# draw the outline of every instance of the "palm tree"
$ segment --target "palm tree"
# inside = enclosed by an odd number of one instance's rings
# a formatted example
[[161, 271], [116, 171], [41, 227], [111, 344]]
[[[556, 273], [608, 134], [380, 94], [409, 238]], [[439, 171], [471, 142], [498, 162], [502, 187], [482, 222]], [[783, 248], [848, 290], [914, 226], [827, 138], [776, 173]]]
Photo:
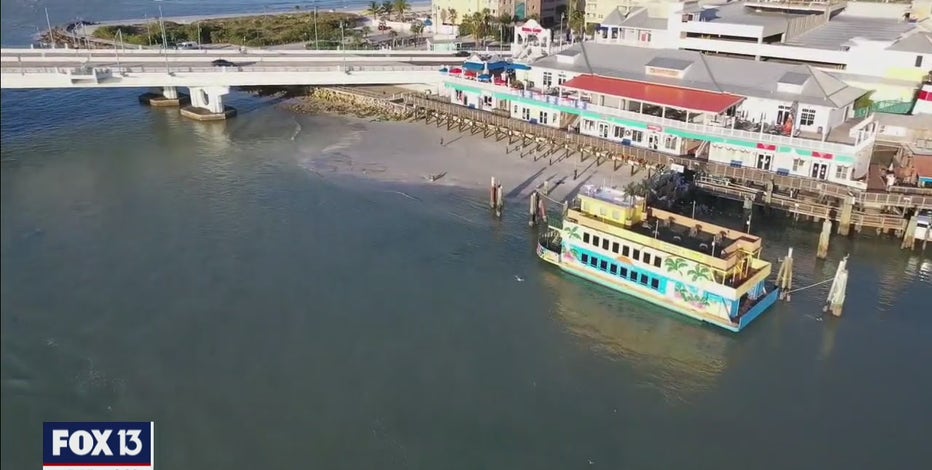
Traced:
[[440, 9], [440, 20], [441, 24], [446, 24], [449, 16], [448, 10], [444, 9]]
[[573, 239], [580, 239], [579, 231], [579, 227], [578, 226], [574, 226], [565, 230], [566, 234], [568, 238]]
[[419, 21], [413, 22], [410, 28], [410, 32], [416, 37], [420, 37], [421, 33], [422, 33], [424, 28], [424, 24]]
[[682, 275], [682, 269], [687, 266], [687, 262], [683, 259], [671, 256], [666, 258], [664, 262], [667, 272], [675, 272], [678, 274]]
[[391, 14], [394, 10], [394, 5], [392, 1], [388, 0], [387, 0], [382, 3], [382, 13], [388, 16], [392, 15]]
[[365, 11], [366, 16], [372, 16], [373, 20], [377, 20], [378, 15], [382, 12], [382, 5], [375, 1], [371, 1], [368, 7]]
[[579, 38], [584, 36], [586, 29], [585, 7], [582, 0], [577, 0], [571, 9], [568, 22], [570, 30], [574, 33], [575, 37]]
[[[491, 23], [492, 17], [489, 9], [484, 9], [480, 12], [476, 12], [468, 18], [471, 28], [471, 32], [479, 45], [484, 45], [485, 40], [491, 31]], [[468, 19], [464, 19], [465, 22]]]
[[403, 21], [403, 16], [405, 12], [410, 10], [410, 5], [407, 0], [394, 0], [394, 9], [397, 13], [399, 19]]
[[506, 42], [505, 38], [506, 36], [510, 38], [511, 36], [510, 32], [512, 28], [514, 17], [509, 13], [503, 13], [498, 17], [497, 21], [499, 24], [501, 32], [499, 40], [503, 42]]
[[450, 23], [455, 24], [458, 17], [458, 13], [454, 8], [450, 8], [448, 9], [449, 19]]
[[707, 266], [697, 263], [686, 274], [691, 277], [692, 281], [695, 282], [701, 279], [704, 280], [711, 280], [711, 272]]

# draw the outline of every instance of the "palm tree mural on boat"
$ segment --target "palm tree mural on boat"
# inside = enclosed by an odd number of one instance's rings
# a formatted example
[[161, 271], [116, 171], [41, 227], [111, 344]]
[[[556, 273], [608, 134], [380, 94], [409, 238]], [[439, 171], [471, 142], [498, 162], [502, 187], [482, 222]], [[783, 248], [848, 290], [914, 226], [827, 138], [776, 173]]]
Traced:
[[698, 263], [693, 265], [692, 269], [687, 272], [687, 276], [689, 276], [693, 282], [697, 282], [699, 280], [711, 280], [711, 270], [706, 266]]
[[674, 289], [674, 297], [677, 298], [695, 308], [700, 309], [706, 309], [710, 304], [708, 294], [704, 292], [700, 294], [698, 289], [679, 282], [676, 282]]
[[579, 227], [577, 226], [572, 226], [574, 227], [566, 228], [565, 231], [567, 238], [579, 240], [581, 238], [579, 234]]
[[580, 257], [579, 252], [574, 248], [569, 248], [564, 244], [563, 251], [563, 255], [564, 261], [568, 261], [572, 262], [577, 261]]
[[682, 276], [683, 275], [682, 270], [683, 268], [687, 267], [688, 263], [684, 259], [671, 256], [672, 257], [667, 257], [664, 261], [665, 267], [666, 265], [667, 272], [674, 272]]

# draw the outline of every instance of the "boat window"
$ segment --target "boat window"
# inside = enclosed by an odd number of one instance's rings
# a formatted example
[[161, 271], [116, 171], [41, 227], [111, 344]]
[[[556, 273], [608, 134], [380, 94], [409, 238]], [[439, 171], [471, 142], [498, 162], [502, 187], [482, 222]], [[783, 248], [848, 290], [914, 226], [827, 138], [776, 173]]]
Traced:
[[646, 253], [646, 251], [643, 256], [643, 262], [647, 264], [650, 264], [651, 260], [651, 256], [650, 253]]
[[639, 260], [640, 258], [640, 250], [636, 249], [634, 249], [632, 254], [632, 258], [635, 260]]
[[610, 265], [610, 273], [614, 275], [615, 273], [616, 275], [617, 271], [618, 266], [614, 263]]
[[659, 280], [655, 278], [653, 279], [651, 279], [650, 284], [652, 289], [659, 289]]
[[626, 277], [627, 275], [627, 269], [624, 267], [620, 267], [619, 275], [622, 277]]
[[608, 250], [609, 248], [609, 240], [603, 238], [602, 243], [602, 247], [604, 250]]
[[629, 274], [629, 279], [633, 280], [631, 281], [636, 281], [638, 276], [638, 272], [634, 270], [631, 270]]
[[659, 267], [661, 267], [662, 263], [662, 260], [660, 256], [654, 256], [653, 262], [654, 266]]
[[607, 261], [603, 260], [601, 261], [600, 262], [600, 269], [604, 271], [607, 270], [608, 265]]
[[648, 279], [647, 275], [643, 274], [641, 274], [640, 277], [640, 283], [644, 285], [647, 285], [648, 283]]
[[590, 264], [592, 267], [596, 267], [598, 263], [598, 262], [597, 258], [593, 256], [594, 257], [590, 257]]
[[589, 257], [587, 254], [582, 254], [581, 256], [581, 260], [584, 264], [588, 263]]
[[589, 243], [590, 239], [590, 235], [588, 233], [584, 232], [583, 235], [583, 242], [585, 243]]
[[600, 242], [600, 237], [596, 236], [593, 236], [592, 239], [593, 240], [592, 242], [595, 246], [599, 246]]
[[629, 247], [627, 246], [623, 246], [622, 253], [622, 255], [626, 257], [629, 256]]
[[617, 253], [619, 252], [619, 243], [617, 242], [613, 242], [612, 247], [612, 252]]
[[600, 211], [600, 216], [605, 217], [607, 214], [607, 210], [603, 207], [601, 207], [599, 213]]

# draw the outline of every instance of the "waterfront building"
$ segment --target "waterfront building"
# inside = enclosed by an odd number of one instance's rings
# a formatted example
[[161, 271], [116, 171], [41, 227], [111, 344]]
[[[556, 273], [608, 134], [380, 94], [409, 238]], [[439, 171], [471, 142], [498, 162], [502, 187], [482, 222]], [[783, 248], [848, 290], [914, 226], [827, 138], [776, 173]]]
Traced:
[[559, 128], [672, 155], [686, 155], [739, 167], [751, 167], [786, 175], [810, 177], [864, 188], [876, 136], [876, 125], [872, 117], [854, 117], [854, 105], [868, 90], [852, 87], [811, 66], [710, 56], [689, 51], [584, 43], [534, 61], [527, 66], [511, 65], [512, 74], [490, 76], [448, 75], [443, 83], [452, 103], [507, 114], [511, 117], [550, 127]]
[[768, 0], [722, 3], [711, 2], [655, 0], [635, 7], [618, 7], [600, 20], [594, 39], [598, 43], [667, 49], [674, 48], [762, 61], [786, 61], [811, 65], [834, 70], [837, 77], [852, 85], [875, 90], [874, 100], [911, 102], [915, 88], [932, 66], [932, 35], [927, 17], [930, 3], [916, 4], [865, 2], [845, 2], [834, 0], [803, 2]]
[[647, 301], [680, 314], [733, 331], [740, 331], [777, 301], [778, 289], [767, 282], [772, 264], [760, 258], [763, 243], [759, 237], [647, 206], [644, 198], [609, 188], [586, 185], [566, 212], [560, 227], [551, 227], [541, 235], [537, 249], [538, 256], [566, 272]]

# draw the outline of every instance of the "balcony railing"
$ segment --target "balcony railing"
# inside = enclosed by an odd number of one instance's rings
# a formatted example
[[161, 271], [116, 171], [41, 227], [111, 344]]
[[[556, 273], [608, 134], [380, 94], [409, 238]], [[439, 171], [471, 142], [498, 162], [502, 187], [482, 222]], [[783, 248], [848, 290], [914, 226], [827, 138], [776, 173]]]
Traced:
[[873, 144], [874, 140], [873, 136], [865, 139], [856, 145], [849, 145], [832, 142], [749, 131], [705, 124], [692, 123], [587, 103], [564, 99], [554, 103], [540, 98], [554, 98], [553, 96], [515, 89], [505, 86], [453, 77], [446, 79], [451, 82], [498, 93], [503, 93], [538, 101], [542, 104], [558, 105], [592, 112], [603, 115], [628, 119], [665, 128], [671, 128], [704, 135], [738, 139], [747, 141], [782, 145], [828, 153], [851, 155]]

